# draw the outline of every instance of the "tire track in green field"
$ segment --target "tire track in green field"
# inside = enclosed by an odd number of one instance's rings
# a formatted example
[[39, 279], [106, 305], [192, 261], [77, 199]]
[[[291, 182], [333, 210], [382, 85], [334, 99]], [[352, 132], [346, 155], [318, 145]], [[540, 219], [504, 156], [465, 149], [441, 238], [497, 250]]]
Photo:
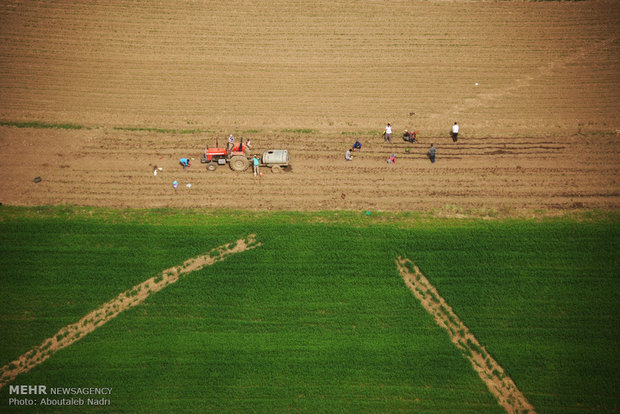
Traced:
[[226, 259], [230, 255], [252, 249], [261, 245], [253, 234], [244, 239], [240, 239], [233, 243], [222, 245], [211, 250], [207, 254], [186, 260], [182, 265], [164, 270], [155, 276], [118, 295], [117, 297], [91, 312], [75, 323], [62, 328], [54, 335], [13, 361], [3, 366], [0, 372], [0, 389], [15, 379], [18, 375], [29, 371], [49, 358], [59, 350], [69, 346], [83, 337], [117, 316], [122, 312], [140, 304], [151, 295], [178, 281], [180, 277]]
[[[512, 379], [508, 377], [503, 369], [490, 355], [458, 317], [421, 272], [409, 259], [399, 257], [396, 261], [398, 269], [406, 284], [428, 312], [432, 315], [439, 326], [446, 329], [452, 342], [459, 348], [471, 363], [474, 369], [501, 406], [509, 413], [535, 413], [535, 409], [518, 389]], [[410, 272], [407, 263], [412, 265], [415, 273]]]

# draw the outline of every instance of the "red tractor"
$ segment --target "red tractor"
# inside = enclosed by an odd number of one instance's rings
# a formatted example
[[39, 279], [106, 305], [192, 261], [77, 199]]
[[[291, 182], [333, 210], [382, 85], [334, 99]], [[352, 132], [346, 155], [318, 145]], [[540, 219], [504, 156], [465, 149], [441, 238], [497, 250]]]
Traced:
[[231, 169], [235, 171], [245, 171], [249, 167], [250, 162], [246, 153], [247, 149], [245, 145], [235, 144], [231, 150], [224, 148], [207, 148], [201, 158], [201, 163], [206, 164], [207, 171], [215, 171], [218, 165], [224, 165], [228, 163]]

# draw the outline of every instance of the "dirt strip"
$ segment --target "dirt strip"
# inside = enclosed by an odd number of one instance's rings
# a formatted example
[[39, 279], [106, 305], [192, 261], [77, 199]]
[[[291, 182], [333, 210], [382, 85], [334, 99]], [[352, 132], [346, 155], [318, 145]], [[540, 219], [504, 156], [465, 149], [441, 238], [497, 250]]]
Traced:
[[[518, 389], [512, 379], [506, 375], [502, 367], [494, 360], [463, 323], [420, 271], [409, 259], [399, 257], [396, 261], [399, 271], [405, 282], [423, 306], [435, 319], [438, 325], [447, 330], [451, 340], [464, 354], [469, 360], [475, 370], [502, 407], [509, 413], [534, 413], [535, 409]], [[415, 271], [413, 275], [406, 264], [411, 263]]]
[[126, 310], [140, 304], [151, 295], [178, 281], [180, 277], [226, 259], [230, 255], [248, 250], [260, 246], [254, 235], [250, 235], [245, 239], [240, 239], [233, 243], [226, 244], [213, 249], [204, 255], [189, 259], [180, 266], [170, 268], [122, 293], [115, 298], [85, 316], [77, 322], [61, 329], [54, 335], [13, 361], [2, 367], [0, 374], [0, 389], [15, 379], [18, 375], [29, 371], [49, 358], [60, 349], [67, 347], [94, 330], [100, 327]]

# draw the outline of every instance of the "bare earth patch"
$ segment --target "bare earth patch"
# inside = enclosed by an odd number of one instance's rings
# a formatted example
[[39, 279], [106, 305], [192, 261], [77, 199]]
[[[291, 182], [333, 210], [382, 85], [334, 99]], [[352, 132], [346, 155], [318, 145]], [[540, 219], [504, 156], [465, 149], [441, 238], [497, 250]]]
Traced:
[[49, 358], [59, 350], [69, 346], [91, 332], [100, 327], [124, 311], [140, 304], [151, 295], [178, 281], [180, 277], [226, 259], [230, 255], [248, 250], [260, 246], [254, 235], [249, 235], [246, 240], [240, 239], [235, 242], [217, 247], [206, 254], [187, 260], [180, 266], [164, 270], [157, 275], [130, 289], [120, 294], [114, 299], [104, 304], [99, 308], [91, 312], [75, 323], [62, 328], [54, 335], [13, 361], [2, 367], [0, 371], [0, 389], [12, 381], [20, 374], [29, 371]]
[[[385, 143], [379, 134], [279, 133], [246, 133], [243, 138], [252, 140], [253, 150], [259, 154], [268, 149], [289, 149], [293, 170], [275, 174], [262, 167], [263, 178], [255, 178], [250, 170], [238, 174], [225, 165], [210, 173], [199, 160], [205, 146], [224, 142], [223, 133], [172, 134], [149, 131], [122, 131], [106, 128], [86, 130], [35, 129], [0, 126], [0, 174], [3, 178], [0, 200], [4, 205], [53, 205], [66, 204], [123, 208], [221, 208], [228, 209], [317, 211], [321, 210], [474, 212], [485, 208], [505, 217], [517, 211], [559, 211], [579, 209], [616, 209], [620, 207], [620, 141], [616, 136], [484, 137], [462, 136], [456, 144], [447, 135], [432, 137], [421, 134], [419, 143], [408, 144], [399, 137], [393, 138], [393, 143]], [[363, 144], [362, 151], [355, 151], [353, 162], [344, 161], [344, 153], [359, 137]], [[431, 142], [437, 149], [437, 163], [431, 164], [425, 154]], [[178, 164], [181, 156], [195, 158], [186, 171]], [[396, 153], [396, 164], [386, 164], [387, 156]], [[153, 170], [155, 165], [162, 170], [154, 177]], [[176, 192], [171, 185], [175, 179], [179, 184]], [[34, 177], [42, 177], [42, 182], [33, 182]]]
[[415, 273], [411, 273], [407, 267], [407, 263], [413, 263], [409, 260], [399, 257], [396, 262], [401, 275], [407, 285], [426, 310], [434, 317], [438, 325], [447, 331], [451, 340], [463, 353], [471, 363], [474, 369], [501, 406], [509, 413], [534, 413], [535, 409], [518, 389], [512, 379], [506, 375], [503, 369], [490, 355], [484, 347], [477, 340], [430, 283], [420, 271], [417, 266], [413, 265]]
[[[506, 216], [517, 210], [620, 209], [620, 111], [620, 1], [594, 0], [585, 2], [449, 1], [371, 2], [312, 0], [232, 3], [165, 0], [140, 4], [119, 0], [39, 3], [8, 0], [0, 3], [0, 175], [0, 203], [7, 205], [73, 205], [144, 208], [215, 208], [262, 210], [453, 211], [492, 209]], [[197, 162], [206, 144], [222, 143], [230, 133], [252, 140], [253, 150], [289, 149], [294, 171], [277, 175], [265, 170], [261, 181], [248, 172], [235, 174], [226, 165], [211, 173]], [[15, 121], [80, 125], [80, 130], [16, 128]], [[403, 129], [418, 129], [420, 141], [413, 145], [402, 142]], [[358, 137], [364, 146], [349, 163], [343, 156]], [[393, 143], [384, 143], [380, 135], [387, 121], [394, 126]], [[447, 132], [456, 120], [461, 126], [459, 141], [453, 143]], [[437, 162], [432, 165], [425, 155], [432, 142], [437, 149]], [[180, 157], [195, 158], [188, 170], [179, 168]], [[387, 165], [386, 158], [395, 152], [397, 164]], [[415, 30], [404, 30], [415, 21]], [[153, 175], [154, 166], [164, 169]]]

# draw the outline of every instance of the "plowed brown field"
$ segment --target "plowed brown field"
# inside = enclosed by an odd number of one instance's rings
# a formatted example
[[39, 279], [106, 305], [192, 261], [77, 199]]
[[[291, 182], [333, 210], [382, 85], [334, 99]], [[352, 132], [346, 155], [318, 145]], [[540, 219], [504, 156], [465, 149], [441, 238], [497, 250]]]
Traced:
[[[133, 2], [111, 1], [7, 1], [0, 3], [0, 118], [5, 124], [20, 121], [83, 124], [80, 130], [0, 126], [0, 203], [30, 205], [66, 203], [123, 207], [209, 207], [310, 210], [328, 209], [411, 210], [494, 209], [498, 211], [620, 207], [620, 110], [620, 3], [616, 1], [555, 2], [335, 1], [214, 2], [182, 1]], [[223, 143], [229, 132], [251, 138], [256, 151], [284, 147], [291, 152], [293, 171], [254, 178], [251, 173], [234, 173], [225, 166], [210, 174], [198, 161], [205, 144]], [[421, 139], [407, 155], [400, 136], [404, 128], [418, 128]], [[344, 162], [344, 153], [358, 136], [365, 145], [353, 162]], [[394, 125], [393, 144], [384, 144], [379, 134], [388, 120]], [[458, 143], [452, 143], [447, 133], [455, 120], [462, 126]], [[432, 141], [438, 149], [437, 163], [431, 165], [424, 155]], [[157, 132], [153, 128], [209, 130], [204, 133]], [[182, 155], [196, 158], [186, 172], [177, 163]], [[397, 154], [396, 166], [384, 162], [391, 151]], [[154, 165], [164, 168], [156, 177], [152, 173]], [[181, 184], [176, 192], [171, 187], [175, 178]]]

